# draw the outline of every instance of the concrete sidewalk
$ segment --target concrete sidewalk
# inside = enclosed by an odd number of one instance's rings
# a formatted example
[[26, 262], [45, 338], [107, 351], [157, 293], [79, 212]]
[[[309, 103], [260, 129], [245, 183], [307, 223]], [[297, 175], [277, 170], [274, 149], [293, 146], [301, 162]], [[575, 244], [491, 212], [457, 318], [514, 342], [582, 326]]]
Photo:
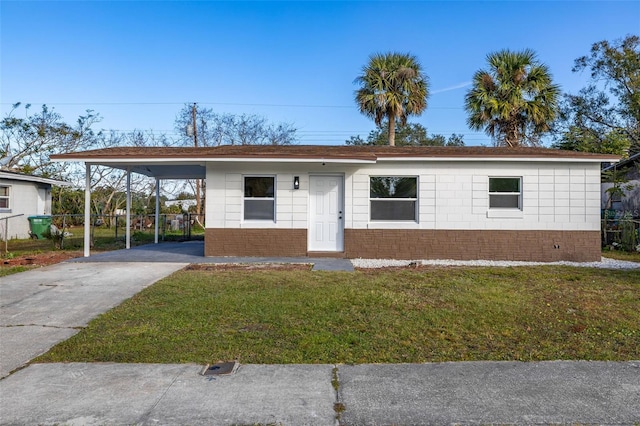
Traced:
[[251, 424], [304, 425], [337, 425], [506, 424], [601, 424], [632, 425], [640, 422], [640, 362], [576, 362], [557, 361], [533, 363], [505, 362], [477, 362], [387, 365], [241, 365], [236, 374], [215, 377], [199, 375], [202, 366], [192, 364], [176, 365], [141, 364], [34, 364], [0, 381], [0, 424], [145, 425], [218, 425]]

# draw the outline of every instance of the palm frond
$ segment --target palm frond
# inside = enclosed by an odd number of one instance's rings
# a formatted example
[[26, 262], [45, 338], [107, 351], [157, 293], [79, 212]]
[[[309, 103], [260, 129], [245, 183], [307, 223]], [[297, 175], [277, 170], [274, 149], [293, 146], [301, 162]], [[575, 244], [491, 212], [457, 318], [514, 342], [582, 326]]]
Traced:
[[378, 126], [386, 118], [394, 117], [402, 123], [406, 123], [407, 115], [419, 115], [426, 109], [428, 94], [428, 79], [414, 55], [394, 52], [382, 54], [378, 53], [370, 56], [368, 64], [363, 67], [362, 74], [353, 81], [361, 87], [356, 91], [355, 99], [361, 112], [366, 115], [373, 118]]
[[527, 49], [520, 52], [504, 50], [487, 54], [488, 70], [478, 70], [474, 75], [472, 88], [465, 95], [465, 108], [469, 114], [468, 123], [473, 130], [483, 130], [498, 144], [513, 146], [538, 143], [540, 135], [550, 129], [551, 123], [557, 115], [560, 92], [559, 86], [553, 84], [551, 74], [546, 66], [538, 62], [534, 51]]

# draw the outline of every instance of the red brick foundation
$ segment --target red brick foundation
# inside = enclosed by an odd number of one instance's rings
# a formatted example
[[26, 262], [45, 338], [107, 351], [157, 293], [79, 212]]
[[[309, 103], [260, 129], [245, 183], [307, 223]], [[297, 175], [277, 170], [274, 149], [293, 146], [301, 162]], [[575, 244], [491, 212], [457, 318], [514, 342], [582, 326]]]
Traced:
[[298, 257], [307, 255], [307, 229], [242, 229], [206, 228], [205, 233], [205, 256], [255, 256], [260, 257], [275, 256]]
[[492, 260], [541, 261], [545, 262], [562, 260], [583, 262], [601, 260], [601, 242], [600, 231], [521, 231], [499, 230], [373, 230], [345, 229], [345, 257], [351, 258], [440, 259], [473, 260], [481, 259]]

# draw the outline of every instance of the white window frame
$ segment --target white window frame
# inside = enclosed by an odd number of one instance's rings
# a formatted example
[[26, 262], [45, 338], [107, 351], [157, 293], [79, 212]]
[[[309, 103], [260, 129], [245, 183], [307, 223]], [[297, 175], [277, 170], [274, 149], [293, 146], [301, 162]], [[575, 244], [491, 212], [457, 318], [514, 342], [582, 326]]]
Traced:
[[0, 212], [9, 213], [11, 213], [11, 199], [12, 187], [9, 185], [0, 185], [0, 188], [7, 188], [7, 195], [0, 195], [0, 199], [6, 199], [7, 201], [7, 206], [5, 207], [0, 207]]
[[[488, 181], [488, 202], [489, 210], [498, 211], [522, 211], [523, 201], [523, 180], [521, 176], [489, 176]], [[519, 192], [490, 192], [492, 178], [493, 179], [517, 179], [519, 183]], [[506, 195], [510, 196], [517, 195], [518, 197], [518, 207], [491, 207], [491, 195], [496, 196]]]
[[[276, 223], [276, 205], [277, 183], [277, 176], [268, 174], [251, 174], [249, 175], [243, 175], [242, 180], [242, 218], [244, 222], [263, 223]], [[246, 197], [245, 192], [246, 178], [273, 178], [273, 197]], [[252, 201], [250, 200], [259, 201], [267, 201], [265, 200], [273, 201], [273, 208], [272, 219], [246, 219], [246, 201]]]
[[[369, 203], [369, 221], [375, 223], [418, 223], [419, 190], [419, 176], [413, 175], [369, 175], [368, 185]], [[375, 198], [371, 197], [371, 178], [412, 178], [416, 180], [416, 194], [415, 198]], [[373, 219], [372, 216], [373, 212], [372, 203], [374, 201], [390, 202], [397, 201], [414, 201], [414, 219]]]

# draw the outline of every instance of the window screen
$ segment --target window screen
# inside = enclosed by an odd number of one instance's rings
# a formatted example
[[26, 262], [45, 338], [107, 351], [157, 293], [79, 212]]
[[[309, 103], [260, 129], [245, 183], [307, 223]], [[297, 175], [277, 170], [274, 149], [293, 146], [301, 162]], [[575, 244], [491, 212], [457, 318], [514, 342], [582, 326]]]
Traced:
[[7, 186], [0, 186], [0, 209], [9, 209], [9, 189], [11, 189]]
[[417, 177], [378, 177], [370, 177], [370, 217], [372, 221], [416, 221], [417, 192]]
[[275, 179], [272, 175], [271, 177], [244, 177], [244, 220], [269, 220], [274, 221], [275, 217], [275, 198], [274, 193]]
[[521, 178], [517, 177], [489, 177], [489, 208], [500, 208], [521, 209]]

